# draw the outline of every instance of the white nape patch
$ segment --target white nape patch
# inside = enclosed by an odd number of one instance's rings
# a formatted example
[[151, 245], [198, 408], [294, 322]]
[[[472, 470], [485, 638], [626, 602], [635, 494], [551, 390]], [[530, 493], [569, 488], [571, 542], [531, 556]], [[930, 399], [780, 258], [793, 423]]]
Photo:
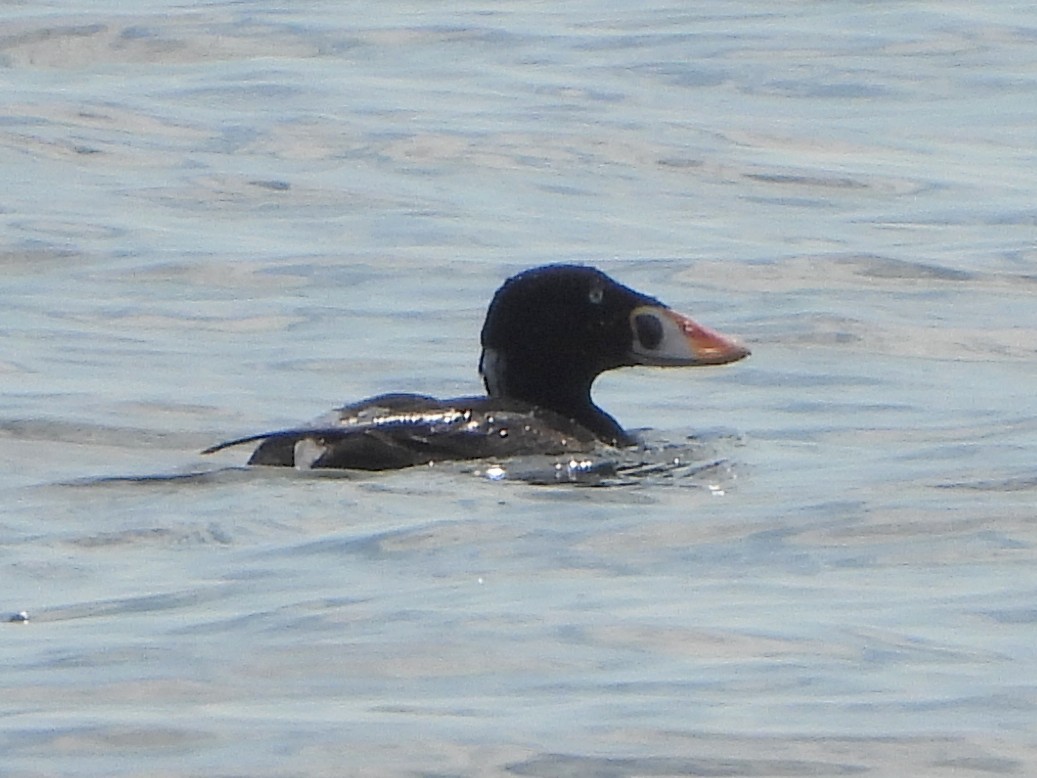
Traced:
[[506, 389], [505, 373], [506, 365], [504, 357], [493, 348], [484, 348], [480, 360], [479, 369], [486, 385], [487, 391], [490, 396], [504, 396]]
[[327, 446], [312, 438], [304, 438], [296, 442], [294, 449], [294, 468], [298, 470], [307, 470], [312, 469], [314, 463], [327, 452]]

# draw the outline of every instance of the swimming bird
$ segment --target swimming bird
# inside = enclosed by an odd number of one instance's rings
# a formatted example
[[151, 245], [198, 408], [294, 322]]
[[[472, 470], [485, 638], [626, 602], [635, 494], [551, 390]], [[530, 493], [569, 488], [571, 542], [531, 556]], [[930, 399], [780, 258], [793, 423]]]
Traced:
[[408, 393], [381, 394], [340, 408], [310, 425], [246, 436], [209, 447], [203, 455], [245, 443], [259, 443], [248, 462], [252, 465], [385, 470], [443, 461], [586, 452], [600, 445], [623, 447], [634, 445], [638, 440], [591, 400], [592, 383], [603, 372], [624, 366], [647, 365], [670, 367], [721, 365], [739, 360], [751, 354], [743, 345], [700, 325], [657, 300], [621, 284], [593, 267], [558, 263], [527, 270], [506, 280], [492, 298], [482, 330], [479, 369], [487, 395], [446, 399]]

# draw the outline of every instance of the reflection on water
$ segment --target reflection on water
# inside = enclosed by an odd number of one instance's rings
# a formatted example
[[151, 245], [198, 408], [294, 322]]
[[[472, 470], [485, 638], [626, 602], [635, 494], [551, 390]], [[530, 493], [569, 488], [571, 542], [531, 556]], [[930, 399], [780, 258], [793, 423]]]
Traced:
[[603, 487], [636, 486], [649, 488], [670, 485], [707, 489], [722, 497], [726, 487], [736, 479], [732, 463], [724, 459], [706, 458], [718, 447], [690, 440], [681, 444], [647, 441], [637, 447], [619, 450], [608, 448], [582, 455], [569, 457], [537, 456], [517, 457], [509, 460], [478, 463], [470, 468], [471, 472], [492, 481], [515, 480], [540, 485], [574, 485]]
[[[1034, 399], [1034, 23], [1021, 6], [802, 5], [777, 11], [754, 4], [495, 6], [309, 4], [287, 9], [217, 3], [187, 11], [158, 1], [131, 9], [69, 6], [7, 9], [0, 57], [9, 75], [0, 141], [3, 156], [0, 459], [3, 596], [4, 766], [13, 775], [225, 774], [502, 775], [1008, 775], [1034, 772]], [[457, 463], [374, 474], [241, 467], [241, 451], [204, 459], [197, 452], [237, 430], [273, 429], [385, 390], [456, 396], [478, 392], [478, 332], [489, 295], [515, 270], [560, 259], [587, 262], [749, 342], [754, 357], [734, 371], [618, 371], [599, 380], [595, 398], [629, 428], [645, 428], [644, 447], [577, 458]]]
[[[682, 444], [654, 438], [643, 440], [640, 445], [625, 450], [602, 445], [598, 450], [570, 456], [531, 455], [502, 459], [463, 461], [433, 461], [415, 468], [419, 470], [435, 469], [440, 472], [472, 475], [492, 481], [512, 480], [537, 485], [568, 485], [610, 487], [629, 486], [652, 487], [670, 485], [706, 489], [721, 497], [737, 477], [731, 461], [715, 458], [721, 449], [737, 442], [733, 439], [707, 441], [689, 436]], [[287, 477], [337, 478], [359, 480], [372, 480], [385, 476], [358, 470], [234, 466], [173, 472], [131, 475], [88, 476], [71, 480], [63, 485], [86, 487], [119, 484], [138, 484], [145, 487], [186, 482], [204, 484]], [[9, 429], [21, 429], [24, 425], [10, 425]], [[74, 437], [79, 431], [72, 429], [68, 433]]]

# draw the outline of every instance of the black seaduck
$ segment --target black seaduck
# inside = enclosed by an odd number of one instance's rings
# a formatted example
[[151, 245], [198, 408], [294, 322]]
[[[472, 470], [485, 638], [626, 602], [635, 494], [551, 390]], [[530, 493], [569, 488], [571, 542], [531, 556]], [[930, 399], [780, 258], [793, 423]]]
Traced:
[[622, 448], [638, 442], [591, 400], [592, 383], [601, 373], [619, 367], [641, 365], [680, 367], [727, 364], [748, 356], [750, 350], [676, 312], [655, 299], [622, 285], [593, 267], [558, 264], [529, 269], [505, 281], [491, 301], [481, 333], [482, 352], [478, 366], [488, 395], [447, 399], [404, 393], [383, 394], [340, 408], [312, 425], [237, 438], [204, 450], [205, 455], [239, 444], [260, 442], [248, 462], [253, 465], [371, 470], [394, 469], [440, 461], [586, 452], [601, 444]]

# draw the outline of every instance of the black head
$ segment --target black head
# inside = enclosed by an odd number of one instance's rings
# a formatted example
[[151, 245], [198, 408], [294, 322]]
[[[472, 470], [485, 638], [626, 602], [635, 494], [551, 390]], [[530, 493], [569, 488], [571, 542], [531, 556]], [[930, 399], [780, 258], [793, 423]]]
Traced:
[[525, 400], [575, 419], [607, 442], [626, 442], [627, 438], [618, 423], [591, 403], [590, 390], [595, 378], [608, 369], [639, 364], [682, 366], [726, 363], [746, 356], [749, 351], [677, 314], [657, 300], [622, 285], [592, 267], [568, 265], [550, 265], [529, 270], [510, 278], [494, 295], [481, 334], [483, 350], [479, 368], [489, 395]]

